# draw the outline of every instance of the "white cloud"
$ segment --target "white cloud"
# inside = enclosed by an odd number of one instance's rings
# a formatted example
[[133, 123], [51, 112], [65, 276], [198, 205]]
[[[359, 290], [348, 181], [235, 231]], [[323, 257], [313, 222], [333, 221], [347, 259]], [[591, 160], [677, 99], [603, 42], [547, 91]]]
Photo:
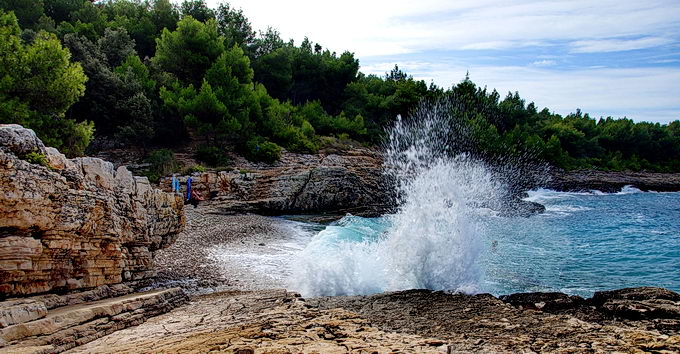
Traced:
[[[531, 45], [547, 45], [552, 41], [565, 41], [596, 40], [620, 37], [661, 36], [665, 33], [678, 33], [680, 26], [676, 16], [680, 11], [680, 2], [673, 0], [655, 0], [640, 2], [613, 0], [575, 0], [541, 1], [517, 0], [512, 2], [484, 0], [423, 0], [415, 1], [399, 0], [385, 1], [346, 0], [339, 2], [308, 0], [271, 1], [267, 0], [231, 0], [232, 6], [242, 8], [257, 29], [263, 29], [270, 25], [280, 30], [284, 38], [292, 37], [299, 42], [305, 36], [336, 51], [352, 50], [360, 57], [446, 49], [477, 48], [492, 49]], [[211, 4], [216, 5], [219, 1], [211, 0]]]
[[[446, 49], [500, 49], [528, 45], [546, 45], [553, 41], [567, 41], [596, 40], [627, 36], [640, 36], [659, 35], [680, 29], [676, 14], [680, 12], [680, 2], [672, 0], [639, 2], [612, 0], [513, 1], [433, 0], [408, 1], [404, 0], [382, 1], [347, 0], [334, 2], [310, 0], [270, 1], [262, 0], [231, 0], [232, 5], [243, 9], [256, 28], [264, 29], [268, 26], [277, 27], [285, 38], [291, 37], [299, 41], [306, 35], [312, 40], [337, 51], [352, 50], [360, 57]], [[219, 1], [213, 0], [215, 6]]]
[[586, 53], [609, 52], [625, 51], [643, 49], [656, 47], [672, 43], [673, 42], [670, 38], [648, 37], [649, 38], [629, 39], [614, 39], [588, 40], [576, 41], [570, 44], [573, 46], [572, 53]]
[[544, 67], [549, 66], [553, 66], [557, 64], [558, 63], [554, 60], [545, 59], [541, 60], [535, 61], [531, 64], [534, 66]]

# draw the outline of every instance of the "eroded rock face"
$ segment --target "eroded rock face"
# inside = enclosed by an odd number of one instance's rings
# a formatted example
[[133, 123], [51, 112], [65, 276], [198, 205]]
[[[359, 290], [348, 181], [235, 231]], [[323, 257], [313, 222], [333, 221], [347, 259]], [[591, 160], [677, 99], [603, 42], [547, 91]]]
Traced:
[[[3, 297], [54, 291], [81, 289], [148, 278], [154, 275], [152, 253], [172, 243], [184, 225], [183, 202], [180, 196], [152, 189], [146, 178], [134, 177], [122, 166], [115, 171], [111, 163], [93, 157], [67, 159], [55, 149], [45, 147], [32, 131], [16, 125], [0, 125], [0, 293]], [[22, 159], [28, 152], [45, 153], [48, 166], [30, 163]]]
[[[194, 175], [192, 187], [208, 199], [213, 206], [223, 212], [254, 212], [266, 214], [348, 212], [366, 215], [377, 215], [391, 207], [393, 189], [383, 175], [382, 158], [378, 153], [368, 150], [357, 150], [345, 155], [319, 155], [285, 154], [281, 160], [273, 165], [252, 165], [248, 167], [218, 172], [208, 172]], [[161, 188], [171, 191], [171, 178], [166, 178], [161, 181]], [[187, 176], [179, 177], [184, 191], [186, 184]]]

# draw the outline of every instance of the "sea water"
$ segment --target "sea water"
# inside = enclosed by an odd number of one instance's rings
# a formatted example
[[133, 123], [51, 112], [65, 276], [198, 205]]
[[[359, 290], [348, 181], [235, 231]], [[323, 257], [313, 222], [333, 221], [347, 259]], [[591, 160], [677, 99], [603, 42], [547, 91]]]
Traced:
[[376, 218], [364, 218], [349, 215], [318, 232], [292, 260], [288, 286], [306, 296], [368, 294], [386, 291], [420, 288], [474, 293], [489, 292], [498, 295], [516, 292], [556, 291], [587, 296], [598, 290], [647, 285], [680, 290], [680, 193], [644, 193], [627, 186], [621, 193], [607, 194], [595, 191], [583, 193], [563, 193], [545, 190], [530, 191], [527, 199], [546, 205], [546, 213], [529, 217], [504, 217], [498, 213], [513, 188], [511, 184], [532, 177], [526, 171], [541, 172], [539, 168], [522, 165], [522, 159], [503, 159], [493, 164], [475, 159], [469, 150], [457, 148], [470, 146], [470, 135], [447, 112], [452, 111], [445, 104], [419, 108], [408, 122], [398, 119], [390, 130], [385, 156], [385, 175], [394, 182], [399, 206], [396, 213]]
[[[413, 240], [391, 239], [390, 233], [399, 221], [392, 215], [375, 218], [364, 218], [350, 215], [328, 226], [314, 237], [302, 252], [297, 254], [296, 276], [291, 287], [308, 295], [349, 295], [415, 288], [490, 293], [497, 295], [519, 292], [554, 291], [590, 297], [596, 291], [638, 286], [658, 286], [680, 292], [680, 193], [643, 192], [627, 186], [622, 192], [607, 194], [596, 191], [573, 193], [539, 190], [531, 191], [526, 199], [544, 204], [547, 212], [530, 217], [503, 217], [491, 212], [477, 214], [473, 219], [477, 230], [456, 230], [470, 233], [477, 240], [453, 241], [413, 235]], [[418, 227], [419, 221], [414, 219], [411, 226]], [[423, 231], [437, 233], [436, 229]]]
[[529, 200], [546, 205], [546, 213], [528, 218], [489, 218], [484, 240], [488, 246], [482, 257], [484, 277], [479, 290], [496, 294], [533, 291], [557, 291], [589, 297], [595, 291], [636, 286], [659, 286], [680, 292], [680, 193], [665, 193], [643, 192], [631, 187], [625, 187], [621, 192], [609, 194], [594, 191], [582, 193], [570, 193], [540, 190], [530, 192]]

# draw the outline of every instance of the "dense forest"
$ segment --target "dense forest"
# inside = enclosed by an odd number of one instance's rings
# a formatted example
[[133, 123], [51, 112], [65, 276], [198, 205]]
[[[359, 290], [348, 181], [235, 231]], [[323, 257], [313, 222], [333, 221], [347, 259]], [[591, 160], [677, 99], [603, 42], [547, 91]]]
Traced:
[[195, 158], [208, 166], [228, 166], [227, 151], [234, 151], [254, 160], [274, 162], [283, 150], [312, 153], [339, 140], [378, 146], [384, 138], [384, 130], [399, 115], [409, 120], [409, 114], [421, 101], [452, 100], [452, 116], [473, 135], [474, 149], [484, 156], [518, 155], [535, 157], [566, 169], [587, 168], [644, 170], [680, 173], [680, 120], [666, 125], [611, 118], [595, 119], [579, 111], [564, 117], [525, 101], [515, 92], [501, 98], [500, 93], [476, 86], [468, 77], [447, 89], [415, 79], [397, 67], [383, 76], [362, 74], [359, 62], [350, 51], [338, 55], [307, 39], [298, 45], [291, 40], [285, 41], [273, 27], [257, 34], [242, 11], [225, 3], [210, 9], [204, 0], [186, 0], [176, 5], [168, 0], [0, 0], [0, 123], [19, 123], [34, 130], [45, 142], [72, 156], [83, 155], [94, 138], [112, 141], [121, 146], [133, 146], [162, 161], [173, 149], [191, 140], [199, 143]]

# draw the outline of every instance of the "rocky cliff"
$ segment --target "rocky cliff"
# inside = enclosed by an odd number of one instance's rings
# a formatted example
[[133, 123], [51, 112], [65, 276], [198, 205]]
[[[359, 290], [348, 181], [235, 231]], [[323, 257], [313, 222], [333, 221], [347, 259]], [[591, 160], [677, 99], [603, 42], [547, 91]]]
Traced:
[[[367, 215], [380, 214], [390, 206], [392, 190], [383, 175], [382, 159], [379, 153], [369, 150], [353, 150], [344, 155], [309, 155], [286, 153], [280, 161], [272, 165], [262, 165], [251, 163], [243, 163], [237, 168], [216, 172], [197, 173], [192, 176], [193, 187], [209, 200], [212, 205], [221, 212], [231, 213], [240, 212], [253, 212], [267, 214], [349, 212]], [[167, 191], [171, 191], [171, 177], [161, 179], [160, 186]], [[184, 189], [188, 176], [179, 177]]]
[[172, 243], [184, 226], [183, 202], [180, 196], [151, 188], [146, 178], [134, 177], [124, 166], [114, 170], [112, 163], [89, 157], [68, 159], [54, 148], [45, 147], [32, 131], [17, 125], [0, 125], [0, 296], [4, 297], [30, 294], [91, 288], [103, 285], [146, 279], [155, 275], [152, 253]]

